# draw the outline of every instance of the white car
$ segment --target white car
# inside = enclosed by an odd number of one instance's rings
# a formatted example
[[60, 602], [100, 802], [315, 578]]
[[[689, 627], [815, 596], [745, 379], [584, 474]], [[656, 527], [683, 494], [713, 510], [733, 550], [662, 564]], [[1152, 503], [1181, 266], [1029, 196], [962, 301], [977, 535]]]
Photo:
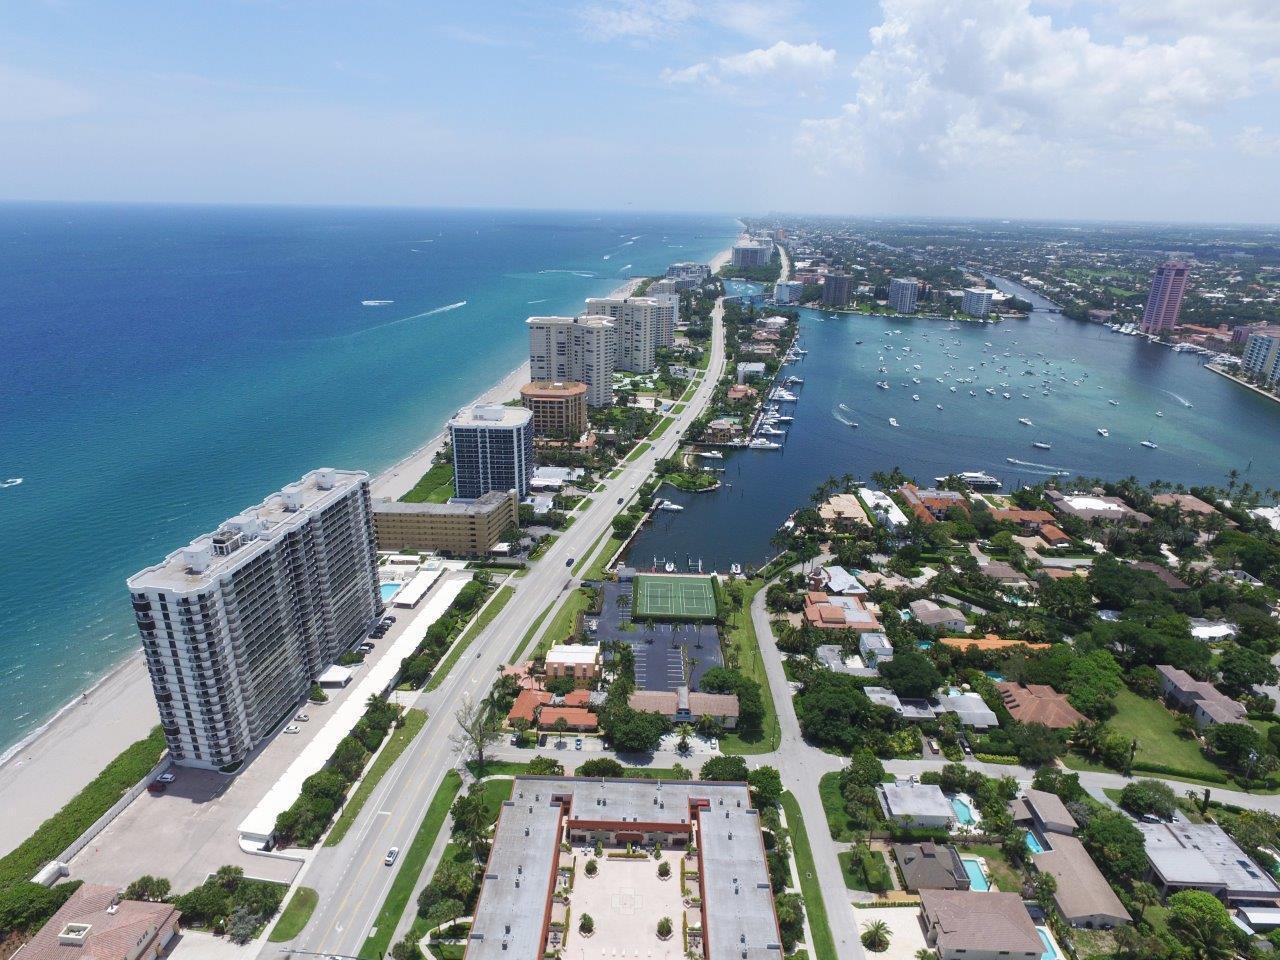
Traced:
[[306, 712], [297, 714], [294, 719], [299, 722], [309, 722], [309, 716]]
[[300, 733], [300, 727], [295, 724], [290, 724], [284, 728], [284, 733], [289, 734], [296, 734]]
[[176, 778], [175, 774], [170, 772], [166, 772], [157, 777], [156, 781], [163, 784], [169, 784], [174, 782]]
[[393, 865], [397, 858], [399, 851], [398, 847], [391, 847], [388, 851], [384, 859], [384, 864], [388, 866]]

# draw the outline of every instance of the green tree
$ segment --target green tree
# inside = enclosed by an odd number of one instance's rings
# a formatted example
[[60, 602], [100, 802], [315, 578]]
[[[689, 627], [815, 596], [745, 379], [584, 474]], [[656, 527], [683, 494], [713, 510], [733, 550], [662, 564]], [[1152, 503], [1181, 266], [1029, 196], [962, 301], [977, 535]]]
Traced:
[[1174, 894], [1168, 898], [1168, 927], [1193, 960], [1228, 960], [1235, 955], [1235, 928], [1224, 905], [1211, 894], [1197, 890], [1186, 890]]
[[908, 650], [897, 654], [890, 660], [879, 665], [879, 672], [885, 683], [894, 693], [903, 698], [916, 699], [927, 697], [942, 684], [942, 676], [931, 660], [923, 654], [913, 650]]
[[626, 768], [618, 761], [610, 757], [599, 757], [586, 761], [577, 768], [576, 775], [583, 777], [620, 777], [624, 776]]
[[1219, 660], [1219, 669], [1221, 673], [1221, 685], [1224, 691], [1234, 696], [1239, 696], [1249, 693], [1255, 685], [1273, 685], [1277, 683], [1277, 669], [1271, 662], [1270, 658], [1261, 653], [1231, 643], [1223, 651]]
[[890, 943], [891, 934], [887, 923], [881, 919], [864, 924], [864, 929], [860, 939], [864, 947], [869, 951], [878, 953], [887, 951]]
[[1119, 802], [1121, 807], [1135, 816], [1150, 814], [1169, 820], [1177, 810], [1177, 800], [1173, 789], [1161, 781], [1150, 779], [1140, 779], [1129, 783], [1123, 788]]
[[555, 776], [562, 776], [564, 771], [563, 764], [551, 757], [537, 755], [528, 762], [527, 772], [534, 775]]
[[701, 768], [699, 776], [700, 780], [713, 781], [746, 782], [750, 775], [744, 758], [740, 756], [726, 756], [714, 757], [706, 761]]
[[1262, 751], [1262, 739], [1257, 729], [1247, 723], [1231, 723], [1229, 724], [1216, 724], [1209, 728], [1206, 738], [1213, 749], [1231, 769], [1239, 771], [1248, 771], [1256, 762]]
[[779, 805], [783, 791], [783, 785], [779, 771], [771, 766], [762, 766], [750, 771], [747, 778], [759, 809], [775, 808]]
[[1084, 846], [1103, 873], [1116, 882], [1125, 882], [1145, 874], [1146, 862], [1143, 835], [1128, 817], [1115, 810], [1096, 810], [1080, 833]]
[[128, 885], [123, 894], [124, 899], [153, 902], [160, 902], [166, 899], [170, 892], [171, 885], [168, 879], [155, 877], [150, 875], [143, 875]]

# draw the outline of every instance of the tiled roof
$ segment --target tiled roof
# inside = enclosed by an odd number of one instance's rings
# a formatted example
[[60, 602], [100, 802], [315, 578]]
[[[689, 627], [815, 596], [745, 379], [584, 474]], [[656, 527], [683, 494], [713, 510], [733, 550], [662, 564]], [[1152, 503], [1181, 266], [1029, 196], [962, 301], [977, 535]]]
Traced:
[[1044, 946], [1020, 896], [1016, 893], [995, 891], [981, 892], [934, 890], [923, 890], [920, 895], [927, 922], [938, 930], [938, 946], [944, 955], [956, 951], [1008, 953], [1017, 956], [1031, 953], [1038, 957], [1044, 951]]
[[1014, 719], [1023, 723], [1037, 723], [1055, 729], [1067, 729], [1085, 721], [1085, 717], [1068, 702], [1066, 697], [1047, 685], [1041, 684], [1024, 685], [1006, 681], [995, 684], [1002, 700]]
[[[170, 904], [125, 900], [117, 902], [117, 888], [103, 885], [83, 884], [19, 952], [21, 960], [120, 960], [137, 952], [139, 945], [152, 942], [158, 935], [167, 939], [167, 931], [181, 915]], [[60, 935], [68, 924], [81, 924], [89, 927], [81, 946], [60, 943]]]
[[1121, 921], [1129, 921], [1130, 916], [1079, 840], [1074, 836], [1054, 835], [1051, 849], [1031, 857], [1036, 869], [1052, 874], [1057, 882], [1054, 898], [1060, 909], [1069, 922], [1093, 916], [1111, 917]]
[[972, 646], [983, 652], [1007, 649], [1013, 647], [1022, 647], [1032, 650], [1048, 649], [1049, 644], [1043, 643], [1035, 643], [1017, 639], [1007, 639], [1001, 638], [994, 634], [988, 634], [984, 637], [950, 637], [942, 638], [941, 643], [955, 649], [964, 650]]

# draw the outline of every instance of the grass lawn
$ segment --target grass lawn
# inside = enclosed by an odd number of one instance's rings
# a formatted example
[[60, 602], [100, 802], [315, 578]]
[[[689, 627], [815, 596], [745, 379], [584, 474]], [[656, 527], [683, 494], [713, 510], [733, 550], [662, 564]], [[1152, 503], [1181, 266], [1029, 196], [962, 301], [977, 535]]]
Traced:
[[816, 876], [816, 869], [803, 818], [797, 801], [789, 791], [784, 791], [781, 802], [785, 813], [800, 881], [801, 892], [812, 935], [815, 942], [809, 945], [816, 960], [837, 960], [837, 954], [818, 880]]
[[308, 887], [298, 887], [284, 909], [268, 937], [269, 942], [287, 942], [297, 937], [309, 920], [318, 902], [318, 892]]
[[625, 457], [625, 461], [629, 463], [634, 461], [646, 452], [651, 446], [650, 442], [646, 441], [636, 445], [629, 454]]
[[650, 440], [655, 440], [662, 436], [675, 420], [669, 417], [663, 419], [651, 432], [649, 436]]
[[484, 630], [501, 611], [510, 600], [514, 592], [512, 587], [503, 585], [462, 635], [435, 670], [426, 687], [428, 691], [436, 689], [444, 680], [454, 665], [478, 634]]
[[451, 463], [436, 463], [429, 469], [412, 489], [401, 498], [402, 502], [415, 503], [444, 503], [453, 496], [453, 467]]
[[344, 838], [371, 794], [385, 774], [421, 730], [428, 718], [425, 711], [411, 708], [404, 713], [404, 726], [393, 730], [385, 746], [378, 754], [344, 808], [325, 840], [324, 846], [333, 847], [340, 843]]
[[608, 535], [607, 532], [601, 534], [584, 553], [582, 557], [577, 560], [572, 569], [572, 572], [575, 576], [579, 574], [581, 570], [594, 555], [597, 549]]
[[854, 852], [850, 850], [838, 852], [837, 856], [847, 888], [852, 890], [865, 891], [867, 886], [863, 877], [861, 869], [857, 865]]
[[443, 943], [429, 943], [428, 947], [430, 954], [440, 960], [462, 960], [466, 949], [465, 944]]
[[449, 770], [431, 802], [409, 849], [403, 856], [394, 880], [375, 922], [376, 933], [367, 938], [359, 953], [360, 960], [382, 960], [388, 950], [397, 925], [408, 904], [431, 849], [461, 786], [461, 776], [454, 770]]
[[822, 776], [819, 783], [819, 792], [826, 816], [829, 830], [833, 839], [842, 842], [853, 841], [855, 834], [855, 828], [844, 811], [844, 799], [839, 786], [839, 771], [833, 771]]
[[[1112, 728], [1126, 737], [1139, 740], [1134, 765], [1156, 764], [1184, 772], [1189, 777], [1204, 774], [1221, 777], [1225, 772], [1204, 756], [1196, 741], [1179, 736], [1174, 715], [1161, 702], [1140, 697], [1123, 687], [1114, 701], [1118, 712], [1108, 723]], [[1069, 766], [1085, 769], [1094, 769], [1085, 758], [1070, 756], [1066, 759]]]
[[961, 848], [961, 853], [985, 858], [988, 875], [1002, 892], [1017, 892], [1021, 890], [1022, 877], [1018, 870], [1011, 865], [1000, 847], [989, 845], [974, 845]]
[[722, 636], [722, 646], [737, 648], [740, 672], [760, 685], [765, 716], [761, 726], [761, 735], [754, 739], [745, 739], [737, 732], [728, 733], [719, 741], [724, 754], [752, 754], [772, 752], [778, 748], [780, 741], [780, 729], [771, 689], [766, 675], [750, 610], [753, 598], [764, 585], [764, 579], [747, 580], [742, 609], [732, 613]]
[[539, 630], [543, 622], [554, 607], [554, 600], [534, 621], [526, 633], [513, 657], [513, 662], [519, 661]]
[[545, 653], [552, 645], [565, 642], [572, 632], [578, 614], [584, 612], [590, 604], [590, 590], [579, 588], [571, 593], [558, 608], [548, 623], [534, 653]]
[[590, 564], [582, 573], [582, 579], [595, 581], [604, 580], [606, 566], [622, 546], [623, 540], [613, 536], [609, 535], [603, 546]]

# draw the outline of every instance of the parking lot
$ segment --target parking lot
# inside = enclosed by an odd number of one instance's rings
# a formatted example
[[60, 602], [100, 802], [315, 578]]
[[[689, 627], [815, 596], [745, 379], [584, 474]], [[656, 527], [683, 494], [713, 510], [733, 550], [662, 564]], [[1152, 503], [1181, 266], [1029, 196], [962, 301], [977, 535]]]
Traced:
[[[635, 656], [636, 685], [639, 690], [672, 691], [685, 684], [697, 690], [699, 679], [710, 668], [723, 665], [718, 633], [714, 625], [658, 623], [649, 626], [631, 621], [631, 587], [627, 584], [607, 582], [602, 585], [603, 601], [597, 627], [592, 636], [599, 642], [618, 641], [630, 644]], [[635, 629], [624, 629], [623, 624], [627, 624]]]

